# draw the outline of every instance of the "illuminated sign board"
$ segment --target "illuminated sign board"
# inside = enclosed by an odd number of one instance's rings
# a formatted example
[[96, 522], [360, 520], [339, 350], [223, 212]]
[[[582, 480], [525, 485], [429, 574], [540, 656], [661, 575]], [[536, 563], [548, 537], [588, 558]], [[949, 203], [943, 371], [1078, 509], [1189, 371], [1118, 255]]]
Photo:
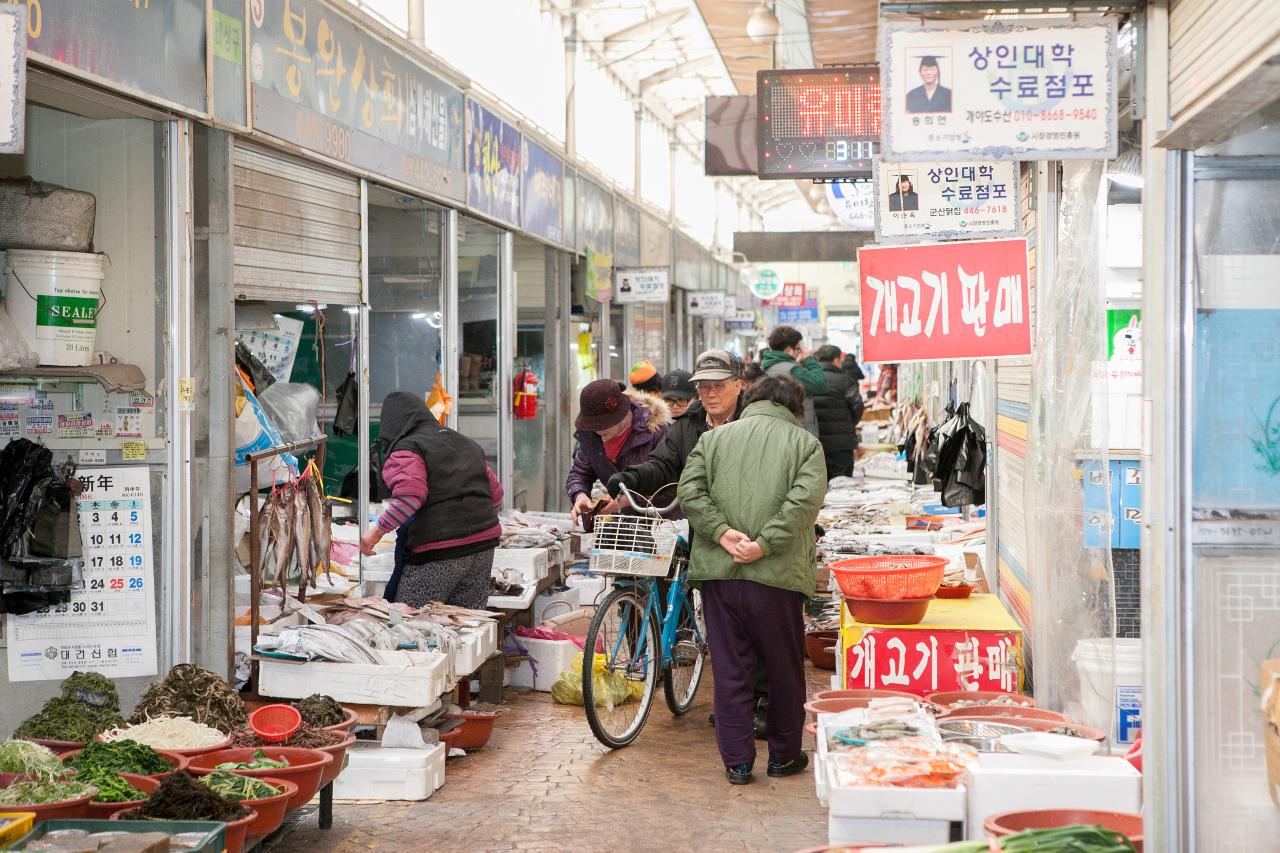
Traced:
[[879, 70], [875, 65], [854, 67], [805, 70], [764, 70], [757, 72], [758, 177], [764, 179], [869, 177], [880, 140], [882, 103]]

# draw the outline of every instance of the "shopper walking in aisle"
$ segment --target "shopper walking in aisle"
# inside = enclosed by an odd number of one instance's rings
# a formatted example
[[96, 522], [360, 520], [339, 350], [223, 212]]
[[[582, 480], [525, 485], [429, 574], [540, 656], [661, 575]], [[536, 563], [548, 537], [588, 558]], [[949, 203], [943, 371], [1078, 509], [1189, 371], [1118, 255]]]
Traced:
[[[601, 379], [588, 384], [581, 392], [579, 414], [575, 422], [578, 447], [566, 483], [566, 492], [573, 503], [572, 515], [575, 520], [592, 506], [591, 493], [596, 482], [605, 483], [622, 468], [644, 462], [664, 438], [671, 423], [671, 414], [661, 399], [638, 391], [628, 391], [615, 380]], [[606, 513], [619, 511], [618, 502], [612, 499], [599, 512]]]
[[808, 762], [801, 748], [805, 693], [802, 605], [814, 589], [815, 540], [811, 534], [827, 491], [822, 445], [799, 425], [805, 395], [802, 386], [790, 378], [765, 376], [745, 391], [741, 419], [704, 435], [688, 458], [678, 492], [693, 533], [689, 579], [702, 587], [713, 670], [717, 744], [731, 784], [750, 783], [756, 754], [752, 726], [752, 671], [759, 659], [765, 662], [769, 683], [767, 775], [778, 778], [803, 771]]
[[857, 426], [865, 407], [859, 388], [848, 373], [842, 371], [841, 360], [847, 357], [835, 345], [823, 345], [813, 355], [822, 367], [828, 386], [826, 393], [814, 398], [815, 414], [826, 461], [828, 479], [840, 476], [851, 476], [857, 444]]
[[821, 366], [802, 345], [802, 333], [791, 326], [779, 326], [770, 333], [767, 343], [768, 347], [762, 354], [761, 366], [767, 376], [788, 376], [799, 382], [806, 393], [802, 426], [815, 436], [819, 435], [813, 399], [827, 391], [827, 378]]
[[682, 369], [676, 369], [668, 372], [662, 379], [660, 393], [674, 418], [678, 418], [686, 412], [697, 397], [697, 391], [690, 372]]
[[439, 423], [419, 396], [406, 392], [392, 392], [382, 402], [378, 447], [385, 453], [380, 472], [391, 497], [379, 519], [360, 540], [362, 553], [372, 555], [376, 544], [391, 530], [397, 533], [394, 570], [385, 592], [385, 598], [419, 608], [432, 600], [473, 609], [484, 608], [489, 594], [492, 564], [501, 533], [497, 512], [503, 501], [503, 490], [478, 443]]
[[658, 372], [654, 364], [648, 360], [643, 360], [633, 364], [628, 378], [633, 390], [652, 396], [661, 397], [663, 376]]

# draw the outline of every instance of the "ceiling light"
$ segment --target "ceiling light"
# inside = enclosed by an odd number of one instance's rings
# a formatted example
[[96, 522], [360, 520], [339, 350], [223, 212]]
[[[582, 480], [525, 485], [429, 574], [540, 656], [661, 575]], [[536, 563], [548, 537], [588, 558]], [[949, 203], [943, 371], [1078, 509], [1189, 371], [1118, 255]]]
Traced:
[[748, 36], [754, 43], [767, 44], [772, 43], [777, 37], [781, 28], [781, 23], [768, 3], [763, 2], [753, 11], [747, 21], [746, 30]]
[[1108, 180], [1120, 186], [1135, 189], [1141, 189], [1144, 184], [1142, 172], [1141, 156], [1139, 150], [1131, 147], [1122, 152], [1116, 159], [1107, 163], [1106, 170], [1106, 176]]

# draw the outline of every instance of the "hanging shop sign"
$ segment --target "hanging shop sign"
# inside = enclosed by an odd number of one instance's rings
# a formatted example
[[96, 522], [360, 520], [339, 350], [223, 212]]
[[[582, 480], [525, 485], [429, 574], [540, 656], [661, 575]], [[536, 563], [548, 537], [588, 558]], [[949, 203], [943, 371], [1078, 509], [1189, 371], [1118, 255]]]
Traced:
[[775, 270], [768, 268], [763, 268], [750, 280], [749, 289], [753, 295], [762, 300], [770, 300], [782, 294], [783, 284], [781, 278]]
[[1019, 234], [1021, 219], [1018, 186], [1018, 163], [1014, 161], [989, 161], [938, 163], [900, 163], [881, 160], [877, 163], [875, 187], [876, 237], [878, 241], [907, 242], [919, 239], [968, 239], [987, 236], [1013, 236]]
[[860, 180], [851, 182], [835, 182], [825, 184], [828, 202], [839, 223], [846, 228], [868, 231], [874, 228], [874, 198], [872, 181]]
[[654, 303], [665, 304], [668, 300], [670, 289], [668, 268], [664, 267], [643, 268], [635, 267], [615, 268], [614, 279], [615, 286], [614, 301], [621, 304]]
[[21, 154], [24, 149], [26, 57], [25, 53], [26, 11], [25, 6], [0, 6], [0, 154]]
[[722, 317], [726, 315], [725, 295], [717, 291], [686, 291], [686, 313], [691, 316], [714, 317]]
[[521, 135], [519, 131], [473, 100], [467, 100], [466, 132], [467, 170], [467, 202], [470, 207], [487, 216], [511, 224], [519, 222], [521, 159]]
[[640, 211], [634, 206], [615, 196], [614, 217], [614, 255], [616, 265], [637, 266], [641, 263]]
[[778, 295], [769, 303], [773, 308], [799, 308], [804, 306], [808, 293], [805, 283], [793, 282], [782, 284]]
[[903, 691], [925, 696], [931, 693], [964, 690], [988, 690], [1014, 692], [1020, 688], [1021, 635], [1015, 631], [924, 630], [917, 629], [870, 628], [853, 630], [845, 647], [845, 687], [849, 689], [886, 689]]
[[142, 94], [196, 112], [207, 112], [205, 17], [205, 0], [167, 0], [163, 2], [102, 3], [79, 0], [25, 0], [27, 47], [40, 62], [90, 75], [132, 93]]
[[668, 225], [649, 215], [641, 213], [640, 221], [641, 247], [641, 265], [646, 266], [663, 266], [670, 267], [672, 263], [672, 232]]
[[99, 672], [110, 678], [156, 675], [157, 653], [149, 470], [144, 466], [113, 468], [87, 469], [78, 476], [84, 487], [77, 500], [83, 557], [83, 588], [72, 592], [69, 601], [47, 610], [6, 617], [5, 632], [8, 651], [9, 681], [60, 680], [77, 670]]
[[585, 249], [586, 279], [586, 295], [598, 302], [605, 303], [612, 301], [612, 289], [611, 274], [613, 261], [611, 254], [597, 253], [589, 247]]
[[333, 159], [457, 201], [465, 201], [463, 141], [465, 98], [458, 90], [318, 0], [289, 0], [261, 4], [255, 0], [251, 5], [250, 57], [253, 127], [258, 130]]
[[944, 22], [888, 24], [882, 27], [880, 54], [884, 67], [884, 159], [905, 161], [952, 160], [962, 158], [1031, 160], [1114, 158], [1117, 154], [1117, 70], [1116, 25], [1112, 20], [1084, 22]]
[[521, 161], [523, 170], [523, 178], [521, 182], [521, 224], [526, 231], [554, 243], [563, 244], [565, 240], [563, 209], [564, 193], [564, 166], [562, 161], [544, 148], [525, 137], [522, 141]]
[[[209, 26], [211, 33], [211, 51], [209, 72], [211, 79], [212, 102], [209, 110], [219, 121], [242, 128], [248, 127], [246, 41], [247, 37], [246, 8], [243, 0], [211, 0]], [[258, 8], [263, 8], [260, 2]]]
[[873, 157], [877, 152], [881, 133], [881, 96], [878, 66], [822, 69], [758, 70], [757, 76], [758, 177], [763, 180], [776, 179], [870, 177]]
[[1025, 238], [906, 246], [859, 248], [858, 254], [865, 361], [877, 363], [930, 360], [998, 358], [1031, 355], [1028, 264]]
[[577, 197], [577, 209], [578, 243], [580, 248], [590, 248], [595, 251], [612, 255], [613, 249], [613, 197], [609, 191], [580, 174], [578, 178]]
[[725, 319], [725, 330], [731, 332], [748, 332], [754, 330], [756, 318], [754, 311], [746, 309], [741, 309], [730, 314], [726, 314]]
[[778, 323], [785, 325], [800, 325], [815, 324], [820, 321], [820, 306], [816, 289], [807, 289], [803, 300], [798, 307], [778, 307]]

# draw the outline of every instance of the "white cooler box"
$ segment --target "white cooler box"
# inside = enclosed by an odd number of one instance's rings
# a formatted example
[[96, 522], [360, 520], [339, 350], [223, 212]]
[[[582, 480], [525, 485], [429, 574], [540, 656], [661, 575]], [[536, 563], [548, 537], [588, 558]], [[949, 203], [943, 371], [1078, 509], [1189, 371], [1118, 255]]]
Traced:
[[446, 750], [444, 744], [437, 744], [426, 750], [399, 748], [384, 748], [376, 743], [357, 742], [347, 750], [347, 765], [333, 783], [333, 794], [336, 799], [365, 800], [394, 800], [417, 801], [425, 800], [444, 785]]
[[570, 573], [565, 580], [566, 587], [579, 589], [579, 605], [583, 607], [592, 607], [600, 604], [613, 587], [611, 579], [601, 575], [588, 575], [580, 573]]
[[466, 677], [476, 672], [480, 667], [496, 650], [496, 624], [491, 622], [482, 626], [473, 628], [469, 627], [462, 628], [459, 633], [462, 641], [454, 656], [454, 671], [460, 677]]
[[984, 753], [966, 775], [965, 783], [969, 791], [968, 818], [968, 837], [975, 840], [984, 839], [983, 822], [992, 815], [1010, 811], [1066, 808], [1141, 813], [1142, 775], [1128, 762], [1119, 756], [1101, 756], [1065, 761], [1016, 754]]
[[570, 640], [549, 640], [521, 637], [514, 637], [517, 642], [529, 650], [530, 661], [524, 661], [510, 674], [509, 686], [529, 688], [541, 692], [549, 692], [562, 673], [572, 667], [573, 661], [582, 657], [584, 651]]
[[493, 570], [514, 570], [520, 573], [527, 585], [535, 585], [540, 580], [548, 576], [550, 563], [549, 554], [550, 548], [498, 548], [494, 553]]
[[559, 590], [549, 589], [538, 595], [533, 605], [533, 624], [540, 625], [549, 618], [571, 612], [579, 609], [581, 590], [577, 586]]
[[320, 661], [298, 662], [262, 659], [259, 671], [259, 691], [262, 696], [275, 698], [300, 699], [315, 693], [324, 693], [339, 702], [416, 708], [432, 706], [446, 689], [447, 655], [437, 651], [384, 653], [413, 663], [392, 663], [373, 665]]
[[962, 824], [966, 816], [966, 789], [962, 786], [951, 789], [870, 788], [844, 788], [836, 786], [834, 770], [827, 761], [827, 799], [829, 807], [829, 844], [873, 843], [914, 845], [945, 844], [952, 839], [952, 824]]

